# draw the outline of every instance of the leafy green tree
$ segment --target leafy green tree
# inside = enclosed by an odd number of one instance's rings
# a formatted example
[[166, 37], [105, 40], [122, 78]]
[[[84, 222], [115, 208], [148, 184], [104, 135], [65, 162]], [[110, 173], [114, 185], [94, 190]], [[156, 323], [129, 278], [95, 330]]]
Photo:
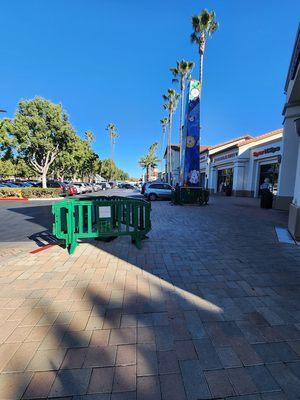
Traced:
[[150, 177], [150, 173], [151, 169], [155, 168], [157, 165], [159, 161], [159, 160], [155, 153], [157, 149], [158, 143], [156, 142], [150, 146], [147, 154], [139, 159], [139, 164], [142, 168], [146, 169], [146, 180], [149, 181]]
[[42, 186], [46, 188], [46, 179], [48, 171], [60, 152], [64, 150], [69, 142], [74, 138], [74, 130], [70, 123], [67, 115], [63, 110], [61, 104], [55, 104], [41, 97], [37, 97], [31, 100], [24, 100], [19, 102], [17, 111], [11, 125], [11, 132], [16, 140], [18, 153], [29, 162], [36, 172], [40, 174], [42, 179]]
[[162, 96], [166, 103], [163, 105], [163, 109], [168, 110], [168, 140], [167, 149], [168, 149], [167, 156], [167, 164], [168, 182], [171, 183], [172, 166], [171, 159], [171, 142], [172, 132], [173, 116], [176, 110], [178, 104], [178, 100], [180, 96], [174, 89], [168, 89], [167, 93]]
[[111, 158], [114, 163], [114, 154], [116, 139], [117, 138], [119, 137], [116, 126], [113, 123], [109, 123], [106, 128], [107, 131], [108, 129], [110, 142], [111, 152]]
[[35, 171], [28, 163], [24, 158], [18, 157], [15, 160], [15, 176], [26, 178], [34, 177], [36, 176], [36, 172]]
[[121, 169], [118, 168], [117, 173], [116, 181], [117, 180], [119, 180], [124, 181], [129, 180], [129, 174]]
[[191, 72], [194, 67], [194, 62], [190, 61], [180, 60], [182, 61], [177, 61], [177, 67], [173, 68], [170, 69], [174, 77], [172, 81], [175, 82], [179, 82], [180, 84], [180, 88], [181, 106], [180, 113], [179, 134], [180, 156], [180, 163], [181, 165], [182, 149], [183, 122], [184, 114], [184, 107], [185, 95], [186, 81], [191, 78]]
[[9, 132], [11, 124], [10, 125], [10, 120], [7, 118], [5, 118], [0, 120], [0, 156], [2, 156], [6, 158], [7, 159], [12, 158], [12, 153], [13, 155], [12, 149], [14, 142], [13, 138], [10, 134]]
[[0, 162], [0, 176], [4, 177], [13, 176], [15, 175], [15, 165], [12, 160], [6, 159], [1, 159]]
[[101, 176], [107, 180], [127, 180], [130, 178], [129, 177], [128, 173], [117, 167], [113, 160], [109, 159], [105, 159], [101, 161], [101, 168], [100, 172]]
[[113, 160], [111, 159], [105, 159], [102, 161], [101, 170], [101, 176], [107, 180], [110, 180], [114, 178], [115, 177], [117, 168]]
[[218, 26], [218, 22], [216, 22], [215, 18], [216, 16], [214, 11], [208, 11], [206, 8], [197, 15], [192, 16], [192, 22], [193, 32], [191, 35], [191, 42], [196, 44], [198, 46], [200, 59], [199, 66], [199, 81], [202, 88], [203, 74], [203, 61], [207, 37], [211, 37], [213, 33], [217, 30]]

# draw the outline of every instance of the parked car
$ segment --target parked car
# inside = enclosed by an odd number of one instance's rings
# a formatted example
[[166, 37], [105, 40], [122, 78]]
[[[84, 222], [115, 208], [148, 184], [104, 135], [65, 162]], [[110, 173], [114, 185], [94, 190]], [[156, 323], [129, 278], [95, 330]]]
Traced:
[[71, 196], [75, 195], [79, 193], [76, 186], [72, 184], [67, 184], [69, 185], [66, 185], [67, 194], [70, 196]]
[[109, 182], [110, 188], [116, 188], [118, 186], [116, 182], [112, 181]]
[[148, 186], [152, 183], [150, 182], [146, 182], [142, 184], [141, 189], [141, 194], [144, 194], [147, 186]]
[[85, 187], [86, 187], [86, 191], [88, 192], [92, 192], [93, 190], [92, 185], [89, 183], [84, 183]]
[[14, 182], [21, 187], [33, 187], [34, 185], [34, 183], [33, 182], [25, 181], [16, 181], [18, 182]]
[[92, 187], [94, 192], [96, 192], [100, 190], [100, 187], [98, 183], [91, 183]]
[[77, 183], [73, 183], [73, 184], [76, 188], [78, 192], [78, 194], [83, 194], [87, 192], [87, 189], [85, 185], [83, 184], [85, 183], [79, 182], [75, 182]]
[[146, 185], [144, 195], [148, 200], [153, 201], [160, 199], [171, 199], [172, 194], [172, 190], [174, 190], [171, 185], [170, 185], [166, 183], [151, 183], [148, 185]]
[[2, 181], [1, 184], [5, 185], [1, 187], [13, 188], [17, 188], [21, 186], [18, 186], [15, 182], [7, 181]]
[[109, 183], [107, 182], [102, 182], [98, 185], [101, 185], [102, 190], [104, 190], [111, 189], [111, 187]]
[[[54, 188], [61, 189], [63, 195], [67, 195], [68, 193], [67, 185], [63, 182], [55, 180], [50, 180], [48, 181], [47, 182], [47, 188]], [[34, 187], [42, 187], [42, 182], [39, 182], [35, 184], [34, 183]]]
[[134, 189], [134, 186], [132, 185], [127, 183], [123, 183], [121, 187], [123, 189]]

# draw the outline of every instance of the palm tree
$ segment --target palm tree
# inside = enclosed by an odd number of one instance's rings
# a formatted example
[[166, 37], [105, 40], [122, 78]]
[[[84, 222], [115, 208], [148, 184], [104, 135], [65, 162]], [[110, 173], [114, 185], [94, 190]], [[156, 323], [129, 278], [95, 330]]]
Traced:
[[192, 24], [194, 32], [191, 35], [191, 42], [196, 44], [199, 48], [200, 61], [199, 66], [199, 75], [200, 87], [202, 87], [203, 75], [203, 60], [205, 48], [207, 37], [211, 37], [218, 27], [218, 23], [215, 19], [216, 16], [214, 11], [210, 11], [210, 13], [207, 9], [203, 9], [201, 13], [192, 17]]
[[119, 137], [118, 133], [117, 135], [117, 130], [116, 126], [112, 123], [109, 123], [107, 127], [106, 128], [107, 131], [108, 129], [110, 142], [111, 152], [111, 160], [114, 161], [114, 156], [115, 142], [117, 137]]
[[183, 123], [184, 114], [184, 110], [185, 90], [186, 82], [191, 76], [191, 72], [194, 67], [194, 62], [190, 61], [180, 60], [182, 61], [177, 61], [177, 66], [174, 68], [169, 69], [172, 73], [174, 77], [172, 81], [173, 82], [180, 82], [181, 100], [180, 120], [179, 129], [179, 134], [180, 154], [180, 164], [181, 166], [182, 148]]
[[87, 142], [90, 143], [95, 140], [95, 138], [94, 134], [90, 131], [86, 131], [85, 133], [85, 137]]
[[168, 111], [168, 142], [167, 147], [168, 151], [167, 156], [167, 166], [168, 178], [168, 182], [171, 183], [171, 172], [172, 167], [171, 162], [171, 144], [172, 130], [173, 116], [178, 104], [178, 100], [180, 96], [174, 89], [168, 89], [167, 93], [163, 95], [163, 99], [167, 102], [163, 104], [163, 108]]
[[167, 128], [169, 121], [167, 117], [165, 117], [160, 120], [160, 121], [162, 128], [162, 133], [161, 150], [161, 173], [163, 169], [163, 156], [165, 141], [166, 128]]
[[150, 171], [151, 169], [156, 167], [159, 161], [155, 153], [158, 145], [157, 141], [150, 146], [147, 154], [139, 159], [139, 163], [141, 167], [146, 169], [146, 180], [149, 181], [150, 175]]

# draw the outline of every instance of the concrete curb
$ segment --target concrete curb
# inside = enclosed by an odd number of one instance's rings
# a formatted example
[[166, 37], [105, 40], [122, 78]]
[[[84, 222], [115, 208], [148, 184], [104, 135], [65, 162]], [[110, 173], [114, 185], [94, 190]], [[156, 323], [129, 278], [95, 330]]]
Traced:
[[29, 198], [28, 201], [49, 201], [52, 200], [50, 201], [54, 200], [52, 201], [62, 200], [65, 198], [63, 197], [59, 197], [57, 198]]
[[16, 202], [28, 201], [28, 198], [22, 197], [24, 198], [16, 197], [10, 196], [12, 197], [2, 197], [1, 196], [0, 201], [18, 201]]

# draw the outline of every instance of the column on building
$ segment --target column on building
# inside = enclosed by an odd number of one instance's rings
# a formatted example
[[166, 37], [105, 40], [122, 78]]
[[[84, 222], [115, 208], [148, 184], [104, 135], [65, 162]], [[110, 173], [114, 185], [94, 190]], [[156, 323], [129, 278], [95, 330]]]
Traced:
[[246, 190], [246, 182], [247, 178], [246, 173], [247, 164], [248, 160], [241, 160], [239, 159], [234, 162], [233, 173], [233, 194], [236, 196], [245, 196], [247, 195]]
[[208, 178], [208, 188], [211, 193], [216, 193], [217, 191], [217, 185], [218, 175], [218, 171], [216, 166], [213, 166], [210, 162], [210, 166]]
[[207, 189], [209, 188], [209, 184], [210, 170], [210, 165], [211, 161], [208, 155], [207, 156], [206, 165], [206, 169], [205, 174], [206, 172], [205, 181], [205, 188]]
[[297, 147], [298, 149], [297, 154], [296, 175], [294, 190], [293, 198], [292, 202], [289, 207], [289, 217], [288, 226], [289, 230], [292, 235], [296, 240], [300, 241], [300, 138], [297, 134], [297, 140], [298, 142]]
[[291, 107], [287, 106], [284, 111], [285, 113], [284, 126], [282, 159], [281, 161], [279, 177], [278, 194], [274, 205], [276, 209], [288, 210], [289, 206], [293, 199], [296, 177], [296, 170], [295, 165], [297, 164], [298, 152], [298, 146], [299, 138], [296, 131], [294, 120], [300, 117], [300, 105]]

